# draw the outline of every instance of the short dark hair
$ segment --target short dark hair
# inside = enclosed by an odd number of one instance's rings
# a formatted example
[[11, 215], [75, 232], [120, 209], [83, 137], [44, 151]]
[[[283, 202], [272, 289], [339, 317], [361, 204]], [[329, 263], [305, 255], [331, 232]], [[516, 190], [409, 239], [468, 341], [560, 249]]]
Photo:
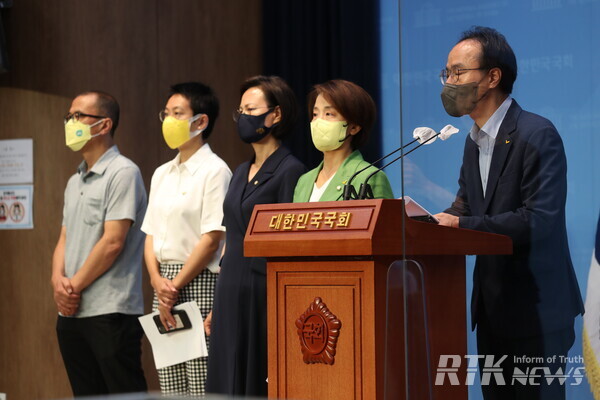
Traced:
[[281, 119], [279, 123], [273, 126], [271, 130], [271, 135], [275, 138], [280, 140], [292, 131], [297, 119], [299, 111], [297, 101], [294, 93], [287, 83], [281, 78], [277, 76], [267, 76], [259, 75], [247, 79], [240, 87], [240, 97], [248, 90], [255, 87], [259, 88], [263, 93], [269, 107], [274, 107], [279, 106], [281, 113]]
[[460, 38], [457, 43], [467, 40], [474, 40], [480, 43], [482, 48], [482, 58], [480, 67], [489, 69], [494, 68], [499, 68], [502, 73], [501, 80], [499, 86], [503, 93], [508, 94], [512, 93], [513, 85], [517, 77], [517, 66], [516, 57], [512, 49], [503, 35], [493, 28], [479, 26], [475, 26], [470, 29], [462, 33]]
[[120, 112], [120, 107], [115, 97], [105, 92], [98, 90], [90, 90], [92, 91], [83, 92], [76, 96], [77, 97], [88, 95], [96, 95], [96, 100], [95, 105], [100, 115], [106, 116], [112, 120], [112, 128], [110, 132], [112, 138], [119, 124]]
[[185, 82], [171, 86], [170, 91], [169, 98], [174, 95], [178, 94], [186, 98], [189, 102], [194, 115], [201, 114], [206, 114], [208, 117], [208, 123], [207, 128], [203, 131], [202, 136], [204, 140], [208, 139], [212, 131], [219, 113], [219, 102], [213, 90], [208, 86], [198, 82]]
[[338, 79], [315, 85], [308, 96], [308, 104], [309, 120], [312, 120], [313, 110], [318, 95], [322, 95], [344, 118], [348, 123], [360, 126], [361, 130], [351, 138], [351, 143], [352, 149], [358, 149], [367, 142], [376, 119], [377, 110], [375, 103], [372, 98], [363, 88], [352, 82]]

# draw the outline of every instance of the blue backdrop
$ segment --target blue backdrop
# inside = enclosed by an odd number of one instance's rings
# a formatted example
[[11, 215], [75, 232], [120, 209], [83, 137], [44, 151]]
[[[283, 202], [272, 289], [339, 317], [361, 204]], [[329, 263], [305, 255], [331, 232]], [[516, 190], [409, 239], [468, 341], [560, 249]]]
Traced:
[[[474, 25], [491, 26], [504, 34], [517, 56], [519, 72], [512, 95], [524, 109], [537, 113], [553, 121], [563, 138], [568, 160], [568, 177], [567, 222], [572, 257], [584, 299], [587, 288], [587, 280], [600, 204], [600, 161], [596, 155], [600, 149], [600, 135], [594, 131], [600, 128], [600, 24], [600, 0], [541, 0], [419, 1], [402, 1], [400, 14], [398, 0], [380, 0], [381, 100], [383, 154], [400, 146], [401, 138], [405, 144], [412, 139], [412, 130], [419, 126], [429, 126], [437, 130], [450, 123], [462, 130], [447, 142], [438, 141], [415, 152], [400, 166], [387, 170], [396, 194], [401, 195], [403, 177], [404, 193], [416, 199], [431, 212], [439, 212], [449, 205], [458, 187], [457, 183], [465, 136], [473, 123], [468, 117], [454, 118], [448, 116], [441, 105], [439, 72], [445, 66], [447, 54], [456, 42], [461, 32]], [[585, 380], [580, 386], [567, 386], [567, 399], [593, 399]], [[576, 341], [569, 355], [582, 355], [581, 339], [582, 318], [576, 320]], [[467, 275], [467, 289], [470, 297], [473, 259], [469, 258]], [[477, 383], [469, 389], [470, 399], [481, 399], [480, 388]], [[469, 354], [476, 354], [475, 337], [471, 331], [468, 338]], [[398, 29], [400, 17], [402, 30]], [[402, 52], [399, 56], [400, 41]]]

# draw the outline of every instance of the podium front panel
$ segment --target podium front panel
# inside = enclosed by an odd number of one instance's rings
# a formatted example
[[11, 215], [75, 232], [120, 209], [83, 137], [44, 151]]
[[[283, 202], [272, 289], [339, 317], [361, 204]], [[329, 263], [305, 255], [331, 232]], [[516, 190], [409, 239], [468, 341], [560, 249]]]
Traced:
[[[269, 377], [269, 398], [324, 399], [373, 399], [377, 391], [378, 377], [381, 385], [383, 376], [377, 377], [377, 371], [381, 371], [382, 365], [377, 366], [377, 347], [382, 350], [383, 343], [381, 335], [384, 329], [377, 330], [376, 321], [384, 321], [385, 317], [376, 318], [376, 290], [385, 291], [385, 278], [384, 273], [378, 273], [381, 277], [376, 278], [377, 269], [374, 261], [320, 261], [286, 262], [270, 262], [268, 271]], [[323, 345], [328, 350], [315, 356]]]

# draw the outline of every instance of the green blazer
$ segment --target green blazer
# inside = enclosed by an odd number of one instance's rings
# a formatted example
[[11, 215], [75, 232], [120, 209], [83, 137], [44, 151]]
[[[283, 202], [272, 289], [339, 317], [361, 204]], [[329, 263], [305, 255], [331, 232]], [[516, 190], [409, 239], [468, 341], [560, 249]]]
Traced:
[[[329, 184], [319, 201], [331, 201], [342, 200], [344, 186], [353, 174], [357, 171], [369, 165], [363, 158], [359, 150], [355, 150], [342, 164]], [[301, 176], [295, 188], [293, 202], [308, 202], [318, 175], [323, 166], [323, 161], [319, 166]], [[369, 181], [371, 187], [375, 198], [394, 198], [392, 189], [387, 177], [383, 170], [372, 177]], [[352, 185], [358, 193], [360, 185], [376, 168], [370, 167], [353, 179]]]

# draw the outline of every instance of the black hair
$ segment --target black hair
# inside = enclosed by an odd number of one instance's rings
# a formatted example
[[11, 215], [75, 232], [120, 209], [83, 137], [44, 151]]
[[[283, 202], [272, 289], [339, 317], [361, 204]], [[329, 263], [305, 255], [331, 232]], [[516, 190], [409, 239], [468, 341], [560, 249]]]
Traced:
[[194, 115], [199, 114], [206, 114], [208, 117], [208, 123], [207, 128], [202, 132], [202, 137], [205, 141], [210, 136], [219, 113], [219, 102], [213, 90], [208, 86], [198, 82], [187, 82], [173, 85], [170, 89], [169, 98], [176, 94], [178, 94], [186, 98], [189, 102]]
[[273, 126], [271, 130], [271, 135], [277, 139], [281, 140], [285, 136], [292, 131], [297, 119], [298, 113], [298, 106], [294, 92], [283, 79], [277, 76], [267, 76], [259, 75], [247, 79], [240, 87], [240, 97], [249, 89], [256, 87], [260, 89], [263, 93], [266, 101], [269, 107], [273, 107], [280, 106], [281, 118], [280, 122]]
[[312, 120], [313, 110], [317, 97], [321, 94], [349, 124], [354, 124], [361, 127], [360, 131], [351, 137], [351, 146], [353, 150], [357, 149], [366, 144], [368, 140], [376, 119], [377, 111], [375, 103], [371, 96], [360, 86], [352, 82], [339, 79], [328, 81], [324, 83], [315, 85], [308, 96], [308, 104], [309, 120]]
[[90, 91], [84, 92], [76, 96], [77, 97], [88, 95], [96, 95], [96, 101], [95, 106], [97, 109], [99, 114], [107, 117], [112, 120], [112, 127], [110, 133], [112, 138], [119, 124], [120, 112], [120, 107], [115, 97], [105, 92], [97, 90], [92, 90]]
[[489, 69], [494, 68], [498, 68], [503, 72], [499, 86], [503, 93], [508, 94], [512, 93], [513, 85], [517, 77], [517, 66], [516, 57], [512, 49], [503, 35], [493, 28], [478, 26], [473, 26], [472, 28], [462, 33], [460, 38], [457, 43], [467, 40], [474, 40], [480, 43], [482, 48], [481, 65], [479, 67]]

